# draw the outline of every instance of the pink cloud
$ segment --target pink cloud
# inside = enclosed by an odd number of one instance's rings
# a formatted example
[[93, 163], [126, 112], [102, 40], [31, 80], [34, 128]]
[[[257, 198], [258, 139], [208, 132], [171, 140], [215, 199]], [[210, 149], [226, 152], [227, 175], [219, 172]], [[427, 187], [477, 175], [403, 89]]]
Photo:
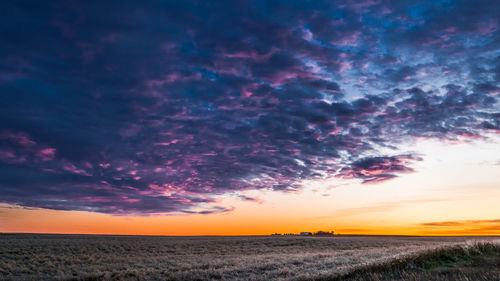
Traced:
[[4, 151], [0, 150], [0, 161], [7, 163], [20, 163], [25, 161], [26, 159], [26, 157], [17, 155], [13, 152], [9, 151]]
[[28, 135], [24, 133], [18, 133], [6, 132], [2, 132], [4, 133], [0, 133], [0, 139], [8, 139], [22, 146], [26, 147], [36, 145], [36, 142], [30, 139]]
[[276, 49], [272, 49], [271, 51], [265, 54], [260, 54], [254, 51], [248, 52], [241, 52], [224, 54], [223, 56], [227, 58], [233, 58], [248, 59], [257, 62], [263, 62], [268, 60], [271, 56], [273, 54], [276, 52]]
[[36, 155], [42, 160], [45, 161], [49, 161], [55, 158], [55, 154], [56, 150], [55, 148], [46, 148], [38, 151]]
[[65, 170], [75, 174], [83, 175], [87, 176], [91, 176], [93, 175], [84, 170], [76, 167], [75, 165], [70, 163], [67, 163], [62, 166], [63, 170]]
[[346, 35], [341, 38], [337, 40], [331, 41], [331, 44], [339, 46], [344, 46], [353, 47], [358, 46], [358, 44], [360, 33], [361, 32], [357, 31], [350, 34]]

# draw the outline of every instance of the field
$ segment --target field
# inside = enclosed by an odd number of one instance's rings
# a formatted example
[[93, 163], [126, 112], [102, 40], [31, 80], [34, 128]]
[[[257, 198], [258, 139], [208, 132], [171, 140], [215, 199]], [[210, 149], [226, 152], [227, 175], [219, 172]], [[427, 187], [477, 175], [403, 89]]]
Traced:
[[0, 280], [463, 280], [469, 280], [467, 274], [477, 277], [471, 280], [500, 280], [500, 248], [495, 244], [476, 244], [481, 241], [498, 243], [500, 237], [415, 237], [393, 236], [280, 237], [266, 236], [238, 237], [176, 237], [68, 235], [0, 234]]

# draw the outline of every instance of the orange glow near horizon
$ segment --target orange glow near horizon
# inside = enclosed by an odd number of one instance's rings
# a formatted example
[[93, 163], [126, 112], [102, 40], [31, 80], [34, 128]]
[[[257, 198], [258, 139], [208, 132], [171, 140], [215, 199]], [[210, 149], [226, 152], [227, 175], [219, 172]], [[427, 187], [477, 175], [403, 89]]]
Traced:
[[500, 235], [499, 222], [465, 221], [455, 226], [442, 226], [436, 227], [417, 224], [399, 225], [384, 225], [375, 223], [364, 228], [357, 228], [349, 227], [354, 224], [341, 219], [336, 226], [320, 222], [306, 222], [299, 220], [275, 220], [271, 218], [249, 219], [245, 221], [245, 215], [237, 212], [230, 214], [164, 216], [142, 217], [120, 217], [103, 214], [69, 211], [39, 210], [32, 210], [3, 205], [0, 215], [3, 232], [24, 233], [92, 234], [131, 235], [170, 235], [174, 236], [221, 235], [268, 235], [276, 232], [281, 233], [298, 233], [302, 231], [333, 230], [338, 234], [396, 235]]
[[[293, 193], [266, 191], [251, 191], [241, 194], [227, 194], [219, 196], [217, 204], [234, 210], [229, 212], [212, 214], [188, 214], [145, 216], [122, 216], [76, 211], [60, 211], [40, 209], [30, 209], [0, 203], [0, 232], [93, 234], [168, 235], [268, 235], [274, 233], [297, 233], [303, 231], [333, 230], [341, 234], [429, 235], [500, 235], [500, 177], [500, 166], [496, 162], [497, 157], [495, 143], [483, 143], [479, 145], [465, 144], [449, 146], [421, 143], [417, 149], [426, 154], [425, 160], [420, 163], [416, 173], [409, 174], [375, 185], [367, 185], [352, 181], [304, 182], [305, 189]], [[258, 198], [262, 201], [244, 201], [237, 195], [245, 195]], [[469, 151], [466, 155], [459, 151]]]

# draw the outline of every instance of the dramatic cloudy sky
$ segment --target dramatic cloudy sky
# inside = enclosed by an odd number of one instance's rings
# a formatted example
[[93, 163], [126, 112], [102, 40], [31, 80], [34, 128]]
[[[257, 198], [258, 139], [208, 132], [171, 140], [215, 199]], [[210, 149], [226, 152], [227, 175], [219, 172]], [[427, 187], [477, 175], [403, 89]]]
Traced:
[[[500, 156], [496, 147], [500, 130], [500, 6], [496, 0], [481, 1], [193, 1], [184, 1], [28, 1], [3, 1], [0, 6], [0, 202], [9, 207], [93, 212], [117, 216], [136, 216], [228, 213], [238, 210], [237, 206], [224, 204], [221, 198], [231, 196], [261, 204], [265, 199], [249, 195], [260, 191], [277, 196], [307, 192], [315, 182], [328, 182], [341, 186], [355, 183], [375, 190], [381, 185], [419, 172], [418, 166], [433, 155], [418, 149], [419, 142], [457, 146], [480, 142], [489, 143], [493, 159], [489, 169], [497, 172]], [[464, 160], [477, 145], [469, 145], [453, 154]]]

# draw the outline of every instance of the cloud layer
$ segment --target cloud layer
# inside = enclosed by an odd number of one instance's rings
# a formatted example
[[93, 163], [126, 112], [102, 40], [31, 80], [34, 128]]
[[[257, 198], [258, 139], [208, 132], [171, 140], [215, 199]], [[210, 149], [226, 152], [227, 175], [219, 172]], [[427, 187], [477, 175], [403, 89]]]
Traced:
[[232, 208], [219, 206], [216, 195], [259, 189], [290, 191], [299, 189], [303, 180], [337, 177], [358, 179], [365, 183], [376, 183], [413, 171], [412, 165], [421, 156], [397, 150], [400, 144], [416, 138], [430, 138], [460, 141], [499, 132], [500, 56], [499, 5], [494, 1], [295, 1], [170, 1], [145, 3], [139, 8], [134, 1], [68, 2], [15, 1], [2, 3], [0, 88], [0, 201], [23, 206], [67, 210], [80, 210], [117, 214], [202, 213], [227, 212]]
[[428, 228], [432, 228], [426, 232], [430, 233], [455, 234], [461, 234], [465, 233], [470, 234], [474, 234], [497, 233], [500, 229], [500, 219], [484, 219], [482, 220], [466, 220], [452, 221], [432, 222], [422, 223], [419, 225]]

